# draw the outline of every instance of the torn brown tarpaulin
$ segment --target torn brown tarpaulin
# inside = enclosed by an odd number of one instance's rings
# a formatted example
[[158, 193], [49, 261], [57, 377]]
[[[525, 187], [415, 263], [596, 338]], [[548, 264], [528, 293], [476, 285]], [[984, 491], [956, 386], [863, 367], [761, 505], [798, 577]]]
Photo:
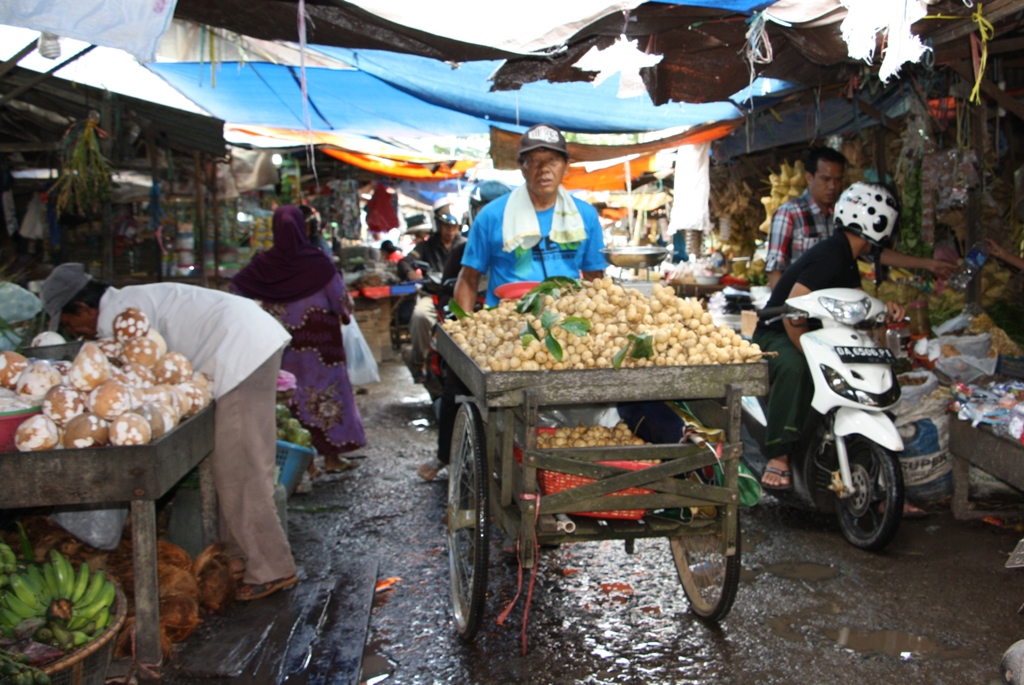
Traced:
[[[608, 160], [637, 154], [646, 155], [665, 149], [674, 148], [681, 145], [702, 143], [716, 140], [730, 134], [743, 122], [742, 117], [698, 126], [682, 133], [654, 141], [629, 145], [595, 145], [568, 143], [567, 148], [571, 162], [588, 162]], [[491, 127], [490, 132], [491, 144], [490, 153], [496, 169], [516, 169], [519, 146], [520, 134]]]
[[[446, 38], [389, 21], [341, 0], [305, 0], [310, 21], [306, 22], [308, 43], [359, 49], [376, 49], [423, 56], [454, 63], [477, 60], [509, 60], [494, 73], [493, 90], [515, 90], [527, 83], [546, 80], [550, 82], [592, 81], [596, 75], [573, 66], [591, 47], [608, 48], [623, 32], [644, 51], [665, 56], [659, 65], [641, 71], [654, 105], [670, 102], [700, 103], [722, 101], [749, 84], [752, 75], [743, 53], [748, 16], [724, 9], [647, 2], [632, 10], [624, 26], [622, 14], [615, 12], [583, 28], [567, 41], [564, 49], [547, 54], [526, 57], [489, 47]], [[174, 16], [260, 39], [297, 41], [297, 3], [291, 0], [178, 0]], [[818, 86], [834, 73], [817, 67], [843, 59], [855, 69], [857, 65], [834, 50], [838, 37], [838, 22], [825, 27], [785, 29], [772, 23], [767, 30], [778, 60], [780, 53], [789, 53], [785, 64], [774, 70], [772, 77]], [[762, 64], [756, 75], [769, 75]], [[792, 41], [785, 31], [798, 38]]]
[[[394, 23], [349, 4], [308, 0], [305, 4], [309, 17], [306, 26], [308, 43], [352, 48], [375, 49], [419, 55], [447, 61], [491, 60], [512, 57], [514, 53], [446, 38]], [[280, 0], [177, 0], [174, 18], [188, 20], [260, 39], [297, 41], [297, 2]]]

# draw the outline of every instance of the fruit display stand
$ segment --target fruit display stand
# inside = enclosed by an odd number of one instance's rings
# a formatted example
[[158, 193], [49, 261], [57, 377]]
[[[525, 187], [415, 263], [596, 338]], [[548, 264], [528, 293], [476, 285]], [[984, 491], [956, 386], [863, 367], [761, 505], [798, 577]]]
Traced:
[[0, 482], [5, 483], [2, 507], [13, 508], [130, 502], [134, 570], [134, 591], [137, 627], [136, 658], [140, 663], [154, 665], [161, 662], [157, 565], [156, 502], [196, 466], [200, 464], [200, 488], [202, 501], [204, 545], [216, 542], [216, 498], [207, 457], [214, 447], [214, 407], [213, 403], [154, 442], [144, 445], [94, 448], [90, 449], [0, 453]]
[[[441, 326], [437, 326], [437, 348], [452, 370], [469, 389], [456, 417], [449, 468], [448, 528], [452, 603], [458, 633], [463, 640], [471, 639], [478, 628], [485, 605], [489, 518], [518, 542], [523, 568], [535, 566], [537, 545], [618, 539], [632, 552], [635, 538], [668, 537], [680, 580], [696, 614], [714, 622], [729, 613], [739, 578], [738, 464], [742, 451], [739, 425], [741, 396], [768, 393], [767, 362], [735, 364], [606, 369], [495, 372], [482, 370]], [[658, 400], [686, 400], [704, 424], [725, 429], [725, 441], [718, 456], [713, 449], [686, 444], [546, 449], [536, 449], [539, 407]], [[689, 521], [645, 514], [643, 520], [622, 520], [577, 516], [573, 533], [552, 525], [559, 515], [622, 510], [684, 509], [691, 507], [713, 507], [715, 515]], [[542, 496], [537, 477], [540, 470], [589, 478], [596, 482]], [[723, 467], [721, 486], [694, 482], [683, 475], [714, 464]], [[620, 468], [607, 462], [659, 460], [657, 464], [636, 471]], [[651, 494], [637, 494], [629, 488], [644, 488]], [[604, 495], [630, 490], [609, 499]]]
[[949, 451], [954, 457], [952, 474], [953, 488], [952, 511], [956, 519], [971, 519], [992, 516], [1007, 516], [1007, 511], [986, 511], [976, 508], [969, 500], [969, 466], [972, 464], [1019, 490], [1024, 491], [1024, 445], [1008, 437], [996, 436], [987, 425], [972, 428], [969, 422], [960, 420], [951, 415], [949, 423]]

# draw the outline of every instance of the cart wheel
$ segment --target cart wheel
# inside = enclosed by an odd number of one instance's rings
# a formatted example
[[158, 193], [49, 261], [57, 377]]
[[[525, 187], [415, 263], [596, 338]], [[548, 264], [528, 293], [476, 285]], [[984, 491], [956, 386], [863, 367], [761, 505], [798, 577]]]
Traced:
[[472, 640], [479, 628], [484, 610], [487, 579], [489, 543], [488, 508], [488, 489], [483, 425], [478, 409], [472, 403], [463, 403], [459, 409], [455, 421], [449, 468], [448, 519], [448, 538], [451, 598], [458, 636], [464, 643]]
[[736, 553], [728, 558], [721, 551], [722, 540], [717, 534], [697, 535], [688, 535], [670, 538], [670, 544], [677, 571], [693, 612], [703, 619], [716, 622], [723, 619], [730, 610], [737, 592], [741, 566], [739, 521], [737, 519]]

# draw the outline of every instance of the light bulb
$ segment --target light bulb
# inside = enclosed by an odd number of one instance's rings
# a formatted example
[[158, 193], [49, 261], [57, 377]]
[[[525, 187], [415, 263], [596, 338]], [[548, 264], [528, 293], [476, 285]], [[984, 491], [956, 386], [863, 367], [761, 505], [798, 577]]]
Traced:
[[61, 49], [59, 41], [59, 36], [55, 34], [43, 31], [40, 35], [37, 46], [38, 51], [41, 56], [47, 59], [54, 60], [58, 58], [61, 53]]

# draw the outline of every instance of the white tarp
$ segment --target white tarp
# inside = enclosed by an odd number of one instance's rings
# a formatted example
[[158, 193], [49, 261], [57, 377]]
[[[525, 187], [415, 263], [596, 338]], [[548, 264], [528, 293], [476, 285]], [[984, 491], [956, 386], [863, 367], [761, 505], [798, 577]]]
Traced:
[[172, 19], [177, 0], [3, 0], [0, 4], [0, 23], [40, 31], [44, 31], [102, 46], [121, 49], [144, 61], [153, 60], [159, 39]]
[[561, 46], [566, 40], [583, 28], [607, 15], [634, 9], [644, 0], [527, 0], [513, 4], [498, 12], [493, 4], [476, 0], [349, 0], [351, 4], [392, 22], [463, 42], [493, 47], [511, 52], [528, 53]]
[[674, 200], [668, 229], [670, 234], [680, 230], [697, 230], [706, 231], [710, 229], [710, 214], [709, 205], [710, 189], [709, 160], [710, 141], [705, 143], [681, 146], [678, 150], [675, 168], [675, 183], [673, 193]]

